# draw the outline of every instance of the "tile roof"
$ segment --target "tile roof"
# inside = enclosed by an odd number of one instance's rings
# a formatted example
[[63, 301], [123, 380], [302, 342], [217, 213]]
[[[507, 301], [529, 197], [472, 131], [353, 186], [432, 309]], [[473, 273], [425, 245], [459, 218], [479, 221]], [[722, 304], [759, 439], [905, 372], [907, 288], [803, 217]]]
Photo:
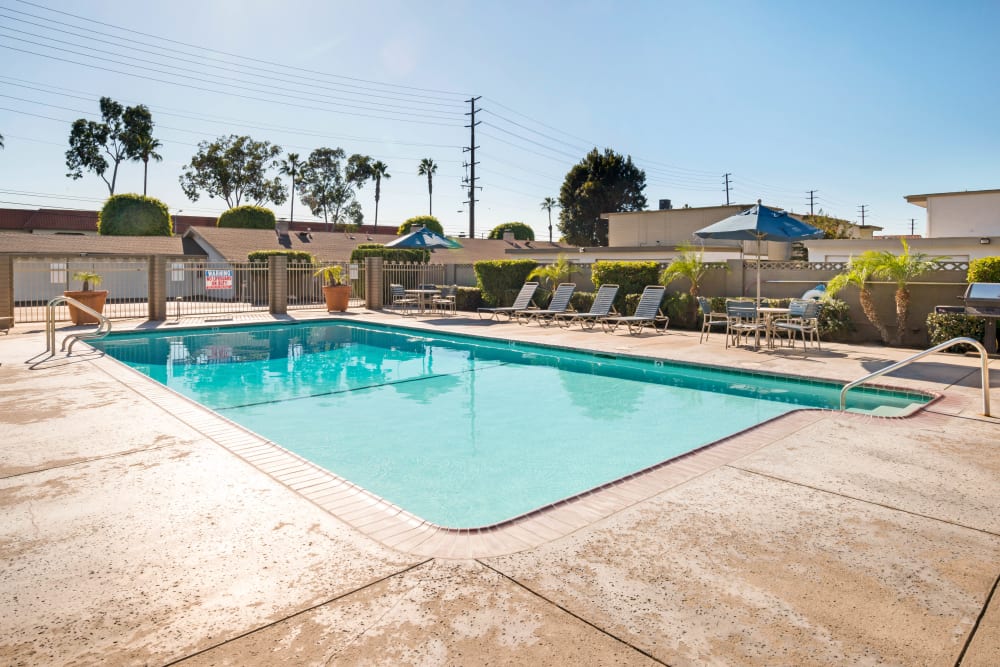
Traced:
[[141, 236], [103, 236], [84, 234], [60, 234], [16, 232], [0, 231], [0, 253], [13, 254], [60, 254], [135, 255], [164, 254], [162, 255], [206, 254], [195, 246], [190, 246], [185, 254], [185, 242], [181, 237]]
[[[228, 261], [245, 261], [249, 253], [258, 250], [295, 250], [311, 252], [319, 261], [347, 261], [352, 251], [357, 245], [365, 243], [389, 243], [397, 235], [313, 231], [309, 233], [292, 231], [282, 240], [273, 230], [254, 230], [214, 228], [191, 228], [185, 236], [212, 248]], [[532, 242], [529, 248], [522, 242], [510, 243], [498, 240], [460, 238], [461, 249], [435, 251], [432, 261], [453, 264], [470, 264], [476, 261], [492, 259], [541, 258], [551, 258], [560, 251], [573, 251], [577, 249], [546, 242]]]

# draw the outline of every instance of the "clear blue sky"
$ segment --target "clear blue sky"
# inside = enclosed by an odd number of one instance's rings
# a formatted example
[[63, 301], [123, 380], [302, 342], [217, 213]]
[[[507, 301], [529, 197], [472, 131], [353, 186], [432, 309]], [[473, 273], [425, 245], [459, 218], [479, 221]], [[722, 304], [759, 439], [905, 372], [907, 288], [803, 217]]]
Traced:
[[[69, 180], [64, 159], [70, 125], [78, 117], [99, 118], [99, 96], [151, 107], [165, 160], [151, 165], [149, 194], [186, 213], [216, 214], [226, 207], [219, 199], [186, 200], [177, 178], [201, 141], [232, 133], [270, 141], [304, 156], [320, 145], [373, 155], [388, 164], [391, 178], [383, 183], [379, 222], [391, 225], [428, 210], [426, 180], [415, 173], [420, 158], [431, 157], [440, 165], [434, 181], [434, 211], [450, 234], [468, 229], [466, 193], [462, 186], [467, 98], [480, 94], [477, 233], [509, 220], [525, 221], [546, 237], [546, 214], [538, 207], [544, 196], [556, 197], [567, 170], [595, 145], [628, 154], [646, 171], [650, 209], [662, 198], [696, 206], [724, 204], [723, 173], [731, 172], [733, 202], [763, 201], [799, 212], [808, 210], [807, 190], [817, 190], [817, 207], [854, 221], [862, 203], [870, 208], [865, 220], [895, 234], [924, 229], [924, 211], [903, 201], [907, 194], [1000, 187], [1000, 38], [1000, 2], [985, 2], [430, 2], [351, 2], [175, 0], [168, 2], [0, 0], [0, 129], [7, 147], [0, 154], [0, 206], [98, 208], [108, 191], [97, 175]], [[142, 164], [127, 164], [120, 174], [118, 192], [142, 191]], [[369, 185], [359, 194], [368, 223], [374, 216], [373, 189]], [[295, 219], [309, 216], [298, 204]], [[287, 202], [275, 213], [288, 216]]]

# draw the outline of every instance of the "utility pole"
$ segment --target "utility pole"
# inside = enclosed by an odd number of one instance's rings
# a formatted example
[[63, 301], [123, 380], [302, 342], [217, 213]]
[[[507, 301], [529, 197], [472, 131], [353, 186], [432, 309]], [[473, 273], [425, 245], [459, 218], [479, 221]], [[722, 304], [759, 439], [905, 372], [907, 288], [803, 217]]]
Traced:
[[464, 115], [470, 115], [470, 124], [464, 127], [470, 128], [470, 144], [468, 148], [463, 148], [463, 152], [470, 152], [468, 185], [469, 187], [468, 201], [469, 207], [469, 238], [475, 238], [475, 196], [476, 182], [475, 167], [477, 163], [475, 159], [475, 151], [478, 147], [475, 142], [475, 128], [481, 121], [475, 121], [475, 115], [477, 110], [475, 104], [482, 96], [476, 96], [467, 101], [470, 105], [470, 111]]
[[814, 216], [814, 208], [815, 194], [817, 190], [808, 191], [809, 198], [810, 216]]
[[732, 173], [728, 172], [724, 174], [724, 178], [726, 197], [726, 205], [729, 206], [730, 204], [730, 184], [731, 186], [730, 177]]
[[865, 226], [865, 220], [866, 210], [869, 205], [860, 205], [859, 208], [861, 220], [861, 225], [859, 226], [863, 229]]
[[915, 218], [910, 218], [911, 224], [911, 236], [915, 236]]

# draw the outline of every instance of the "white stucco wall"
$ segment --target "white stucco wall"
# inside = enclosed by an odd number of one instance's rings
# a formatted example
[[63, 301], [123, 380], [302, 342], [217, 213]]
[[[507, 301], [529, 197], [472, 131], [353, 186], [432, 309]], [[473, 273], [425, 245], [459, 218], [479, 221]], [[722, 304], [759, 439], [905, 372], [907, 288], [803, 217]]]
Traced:
[[[925, 253], [934, 258], [947, 258], [954, 261], [966, 261], [983, 257], [1000, 255], [1000, 234], [992, 237], [981, 237], [990, 239], [991, 244], [981, 244], [979, 235], [973, 238], [964, 237], [908, 239], [908, 244], [911, 251]], [[817, 262], [832, 261], [845, 261], [868, 250], [887, 251], [900, 254], [903, 250], [899, 239], [855, 239], [842, 240], [830, 239], [805, 241], [803, 245], [807, 248], [809, 261]]]
[[951, 194], [939, 196], [927, 196], [927, 237], [932, 238], [957, 237], [983, 237], [1000, 236], [1000, 193], [971, 193], [967, 194]]

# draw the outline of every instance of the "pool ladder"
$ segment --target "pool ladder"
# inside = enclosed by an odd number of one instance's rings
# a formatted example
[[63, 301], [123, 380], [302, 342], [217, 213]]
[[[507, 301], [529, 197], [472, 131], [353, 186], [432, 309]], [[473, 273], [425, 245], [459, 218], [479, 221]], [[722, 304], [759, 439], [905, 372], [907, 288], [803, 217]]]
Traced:
[[982, 403], [984, 416], [990, 417], [990, 391], [988, 361], [989, 357], [986, 348], [977, 340], [967, 337], [957, 337], [923, 351], [885, 368], [867, 375], [844, 386], [840, 394], [840, 411], [846, 410], [846, 395], [849, 390], [874, 378], [891, 372], [931, 354], [942, 351], [959, 344], [967, 344], [976, 348], [980, 355], [981, 369]]
[[[55, 354], [56, 350], [55, 341], [56, 337], [55, 333], [56, 327], [55, 308], [60, 305], [71, 304], [82, 311], [98, 319], [99, 324], [95, 331], [70, 334], [64, 338], [60, 350], [67, 352], [67, 356], [71, 354], [73, 345], [80, 340], [91, 340], [104, 338], [111, 331], [112, 327], [110, 320], [101, 314], [75, 299], [64, 296], [57, 296], [48, 301], [46, 308], [46, 351], [50, 356]], [[67, 351], [67, 341], [69, 346]]]

